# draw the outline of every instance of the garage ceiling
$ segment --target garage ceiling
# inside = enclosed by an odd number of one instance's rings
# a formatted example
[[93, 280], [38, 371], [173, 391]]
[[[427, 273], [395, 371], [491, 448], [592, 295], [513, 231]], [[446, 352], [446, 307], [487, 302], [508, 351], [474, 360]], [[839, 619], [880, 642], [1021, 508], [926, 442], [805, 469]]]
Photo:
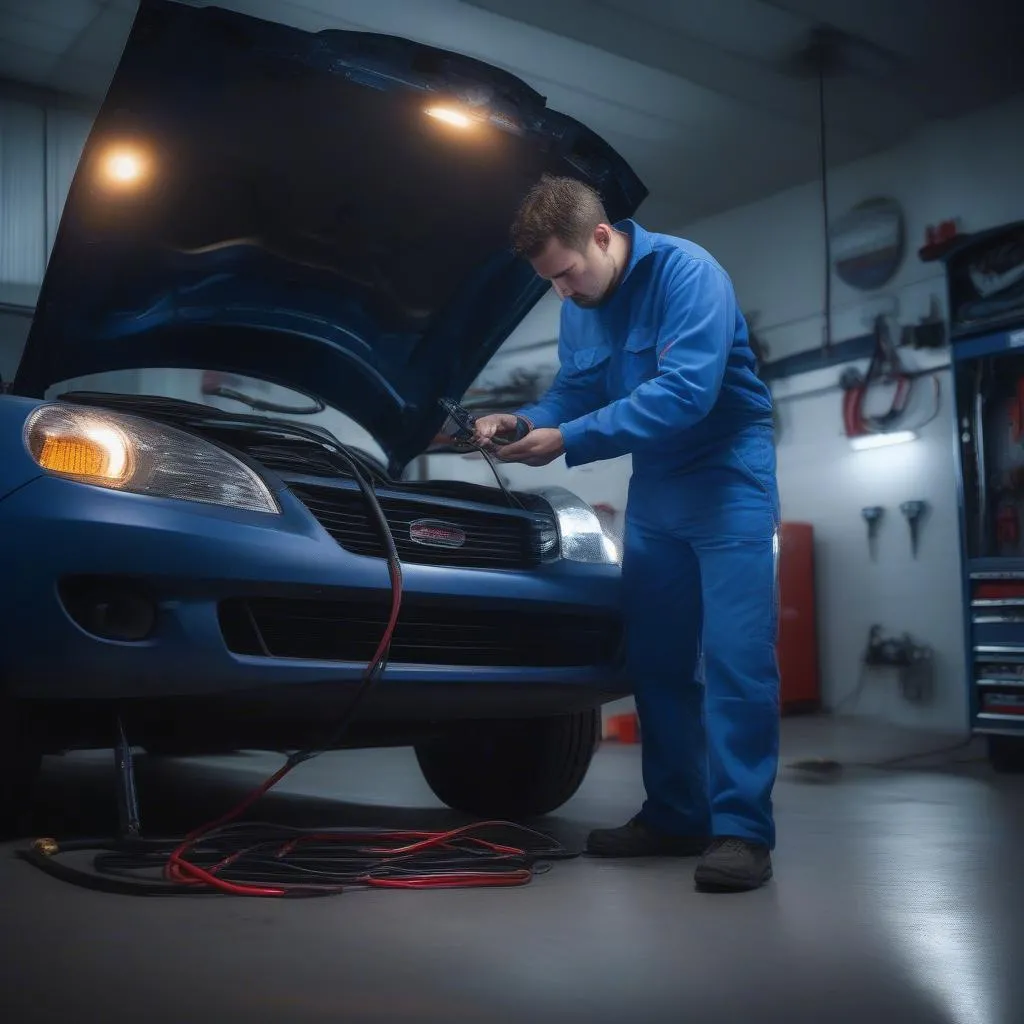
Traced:
[[[349, 28], [396, 33], [461, 51], [509, 69], [525, 78], [557, 107], [587, 122], [623, 151], [653, 190], [643, 219], [665, 229], [814, 178], [818, 172], [818, 79], [801, 71], [795, 54], [807, 45], [816, 26], [828, 26], [847, 40], [825, 83], [830, 162], [835, 165], [895, 144], [928, 119], [956, 116], [1024, 90], [1024, 62], [1018, 58], [1024, 31], [1024, 5], [1008, 0], [676, 0], [224, 0], [218, 5], [308, 29]], [[102, 96], [134, 17], [136, 0], [0, 0], [0, 78], [48, 89], [95, 105]]]

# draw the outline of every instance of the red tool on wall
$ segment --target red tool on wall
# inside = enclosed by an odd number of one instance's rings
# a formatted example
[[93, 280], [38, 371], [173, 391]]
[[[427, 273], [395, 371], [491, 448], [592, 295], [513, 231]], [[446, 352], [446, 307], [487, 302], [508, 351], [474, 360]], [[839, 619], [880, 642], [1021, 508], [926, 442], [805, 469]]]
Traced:
[[[841, 383], [844, 390], [843, 403], [843, 419], [846, 436], [853, 437], [889, 430], [905, 413], [915, 379], [906, 370], [891, 339], [885, 317], [878, 317], [874, 328], [875, 344], [867, 372], [863, 377], [855, 369], [844, 373]], [[894, 395], [888, 412], [875, 416], [867, 416], [864, 411], [865, 396], [872, 384], [896, 384]]]
[[918, 249], [918, 256], [922, 261], [927, 262], [940, 259], [961, 238], [958, 218], [944, 220], [937, 225], [928, 225], [926, 229], [925, 244]]

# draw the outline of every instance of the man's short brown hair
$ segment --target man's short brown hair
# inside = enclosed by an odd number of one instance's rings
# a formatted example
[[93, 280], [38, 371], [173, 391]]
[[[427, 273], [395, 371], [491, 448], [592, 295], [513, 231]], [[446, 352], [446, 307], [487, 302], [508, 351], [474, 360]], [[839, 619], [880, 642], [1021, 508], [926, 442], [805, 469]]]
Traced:
[[582, 251], [599, 224], [608, 222], [607, 215], [599, 195], [593, 188], [575, 178], [544, 175], [530, 190], [521, 202], [511, 229], [512, 248], [519, 255], [531, 260], [541, 252], [551, 238], [555, 238], [568, 248]]

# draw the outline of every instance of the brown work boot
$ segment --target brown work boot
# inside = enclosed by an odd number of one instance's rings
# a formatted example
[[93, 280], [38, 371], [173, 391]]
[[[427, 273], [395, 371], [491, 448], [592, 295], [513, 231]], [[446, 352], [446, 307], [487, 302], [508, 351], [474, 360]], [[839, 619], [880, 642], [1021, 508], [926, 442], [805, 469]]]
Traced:
[[772, 878], [773, 871], [770, 852], [767, 846], [736, 837], [716, 837], [710, 844], [695, 871], [695, 882], [698, 889], [707, 892], [724, 892], [747, 891], [761, 887]]
[[625, 825], [617, 828], [595, 830], [588, 836], [586, 851], [590, 855], [615, 858], [644, 857], [697, 857], [708, 847], [707, 837], [675, 836], [655, 831], [641, 821], [637, 816]]

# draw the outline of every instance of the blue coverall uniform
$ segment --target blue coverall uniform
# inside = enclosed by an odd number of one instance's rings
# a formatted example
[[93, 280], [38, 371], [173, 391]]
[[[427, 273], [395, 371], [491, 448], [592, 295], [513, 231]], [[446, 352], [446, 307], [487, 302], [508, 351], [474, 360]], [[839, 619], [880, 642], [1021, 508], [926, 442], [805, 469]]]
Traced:
[[560, 427], [569, 467], [630, 454], [632, 459], [623, 551], [623, 584], [628, 660], [641, 725], [643, 776], [647, 797], [639, 817], [652, 828], [677, 836], [735, 836], [775, 848], [772, 796], [778, 762], [779, 682], [776, 654], [779, 504], [770, 391], [757, 376], [746, 324], [727, 274], [708, 252], [686, 240], [649, 232], [630, 219], [615, 226], [631, 238], [629, 261], [612, 296], [598, 308], [581, 308], [566, 300], [561, 309], [558, 375], [540, 402], [519, 412], [536, 427]]

